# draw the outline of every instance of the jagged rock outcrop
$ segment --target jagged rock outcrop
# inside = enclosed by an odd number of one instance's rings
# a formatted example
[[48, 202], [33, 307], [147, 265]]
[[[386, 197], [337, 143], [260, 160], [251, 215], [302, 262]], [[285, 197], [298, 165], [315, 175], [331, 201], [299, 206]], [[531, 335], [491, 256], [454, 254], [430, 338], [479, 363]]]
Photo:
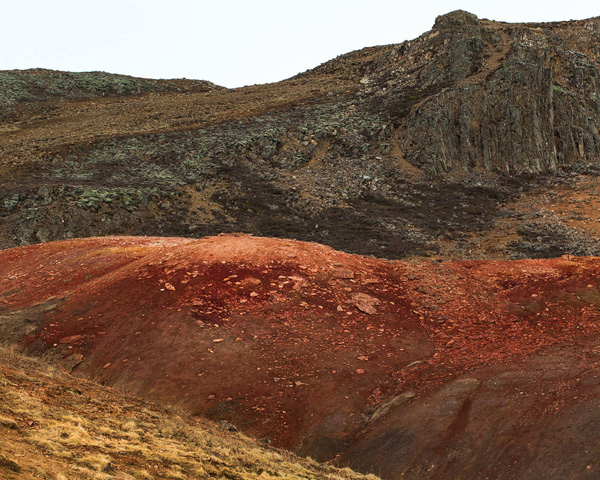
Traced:
[[[398, 140], [407, 160], [414, 165], [436, 173], [443, 173], [453, 169], [471, 170], [478, 168], [509, 173], [548, 172], [579, 163], [597, 163], [600, 153], [600, 80], [599, 71], [600, 17], [584, 21], [541, 24], [507, 24], [478, 19], [469, 13], [458, 11], [438, 18], [432, 30], [414, 41], [397, 46], [386, 58], [387, 67], [377, 70], [369, 79], [371, 96], [380, 98], [399, 127]], [[402, 108], [402, 103], [414, 103], [407, 113]]]

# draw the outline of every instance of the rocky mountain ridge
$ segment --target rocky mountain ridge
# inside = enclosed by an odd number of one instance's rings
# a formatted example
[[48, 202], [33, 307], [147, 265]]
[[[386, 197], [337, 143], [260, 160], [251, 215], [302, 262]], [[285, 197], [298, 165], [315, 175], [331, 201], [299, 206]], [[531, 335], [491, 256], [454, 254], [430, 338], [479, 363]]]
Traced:
[[205, 81], [181, 79], [165, 80], [142, 79], [123, 75], [110, 74], [103, 72], [67, 72], [44, 69], [29, 69], [0, 72], [0, 83], [2, 87], [0, 95], [1, 119], [6, 120], [17, 120], [24, 113], [19, 111], [19, 107], [43, 109], [42, 104], [50, 108], [53, 101], [65, 101], [82, 100], [107, 96], [125, 97], [154, 92], [204, 92], [218, 88], [215, 84]]
[[[549, 194], [557, 186], [574, 191], [594, 177], [598, 169], [600, 101], [598, 69], [599, 19], [541, 24], [512, 24], [488, 21], [459, 10], [438, 18], [431, 31], [410, 42], [355, 51], [282, 82], [227, 90], [202, 81], [184, 86], [174, 81], [158, 82], [93, 74], [82, 80], [75, 73], [31, 72], [37, 83], [21, 84], [27, 93], [11, 104], [12, 113], [0, 123], [0, 246], [5, 247], [66, 238], [111, 234], [197, 236], [236, 231], [322, 242], [346, 251], [390, 258], [422, 257], [445, 258], [511, 258], [565, 254], [598, 254], [595, 213], [583, 230], [573, 224], [571, 208], [549, 215], [528, 200]], [[495, 251], [481, 246], [510, 224]], [[44, 82], [53, 86], [40, 102], [30, 98]], [[2, 78], [19, 78], [27, 75], [8, 71]], [[56, 83], [62, 75], [70, 81]], [[595, 190], [587, 191], [591, 202]]]

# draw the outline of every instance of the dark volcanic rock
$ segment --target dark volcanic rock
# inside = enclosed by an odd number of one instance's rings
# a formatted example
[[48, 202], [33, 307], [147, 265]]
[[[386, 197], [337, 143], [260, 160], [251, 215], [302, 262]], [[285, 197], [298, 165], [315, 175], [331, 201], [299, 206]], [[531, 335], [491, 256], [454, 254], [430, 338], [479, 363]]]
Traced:
[[[458, 10], [438, 18], [431, 31], [412, 41], [351, 52], [280, 83], [227, 90], [205, 82], [144, 80], [98, 73], [74, 74], [41, 70], [1, 73], [0, 105], [11, 107], [0, 126], [0, 247], [77, 237], [112, 234], [202, 236], [225, 232], [241, 232], [321, 242], [349, 252], [394, 258], [434, 256], [459, 257], [471, 255], [473, 239], [492, 229], [503, 214], [500, 207], [538, 187], [541, 176], [575, 171], [597, 174], [600, 155], [600, 19], [539, 24], [509, 24], [481, 19]], [[571, 243], [538, 250], [536, 256], [583, 252]], [[504, 258], [531, 250], [518, 242], [502, 254]], [[440, 239], [446, 239], [453, 246], [442, 250]], [[532, 241], [522, 228], [524, 243]]]
[[567, 478], [597, 478], [597, 453], [584, 446], [593, 439], [598, 419], [597, 405], [600, 398], [597, 370], [583, 372], [579, 363], [580, 357], [578, 349], [565, 347], [544, 352], [534, 356], [527, 361], [483, 369], [453, 381], [433, 393], [392, 409], [368, 427], [363, 435], [343, 456], [344, 463], [366, 472], [375, 472], [383, 478], [432, 479], [465, 478], [516, 479], [525, 478], [535, 480]]
[[[442, 173], [454, 169], [468, 170], [479, 167], [489, 170], [511, 173], [553, 171], [560, 167], [577, 163], [596, 163], [600, 150], [599, 121], [600, 105], [599, 49], [600, 19], [596, 18], [584, 21], [546, 24], [505, 24], [480, 20], [465, 12], [458, 11], [439, 18], [431, 31], [415, 40], [401, 45], [394, 50], [387, 66], [373, 75], [373, 96], [379, 96], [394, 115], [393, 107], [398, 108], [399, 143], [410, 163], [433, 172]], [[398, 107], [403, 103], [415, 103], [407, 112]]]

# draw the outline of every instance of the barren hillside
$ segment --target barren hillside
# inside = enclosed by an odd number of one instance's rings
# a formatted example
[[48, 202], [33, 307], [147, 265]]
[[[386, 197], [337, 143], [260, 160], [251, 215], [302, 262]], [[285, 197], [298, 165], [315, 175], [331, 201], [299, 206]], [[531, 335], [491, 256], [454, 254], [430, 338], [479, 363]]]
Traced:
[[490, 478], [596, 478], [598, 441], [593, 429], [598, 412], [600, 360], [598, 356], [600, 259], [571, 257], [551, 260], [427, 262], [416, 263], [392, 262], [349, 255], [312, 243], [227, 235], [199, 240], [166, 238], [100, 238], [44, 244], [7, 250], [0, 253], [0, 335], [30, 353], [51, 357], [69, 371], [196, 414], [232, 423], [246, 433], [319, 460], [331, 460], [388, 478], [473, 478], [484, 474]]
[[12, 350], [0, 347], [0, 478], [7, 480], [45, 479], [50, 480], [83, 479], [157, 480], [199, 478], [248, 480], [278, 478], [297, 479], [350, 480], [354, 479], [377, 480], [372, 476], [363, 476], [346, 469], [340, 470], [305, 459], [299, 459], [286, 452], [272, 449], [261, 443], [239, 434], [231, 433], [232, 425], [224, 423], [217, 424], [160, 407], [95, 383], [71, 377], [41, 361], [21, 356]]
[[438, 18], [431, 31], [410, 42], [355, 51], [282, 82], [228, 90], [202, 81], [153, 81], [99, 73], [77, 74], [43, 71], [2, 72], [0, 139], [0, 246], [7, 247], [75, 237], [114, 234], [200, 237], [223, 232], [241, 232], [321, 242], [345, 251], [388, 258], [514, 258], [598, 254], [595, 210], [573, 223], [579, 212], [569, 206], [559, 212], [541, 208], [536, 201], [559, 187], [569, 196], [573, 191], [593, 202], [598, 168], [600, 107], [598, 65], [600, 19], [540, 24], [512, 24], [488, 21], [459, 10]]

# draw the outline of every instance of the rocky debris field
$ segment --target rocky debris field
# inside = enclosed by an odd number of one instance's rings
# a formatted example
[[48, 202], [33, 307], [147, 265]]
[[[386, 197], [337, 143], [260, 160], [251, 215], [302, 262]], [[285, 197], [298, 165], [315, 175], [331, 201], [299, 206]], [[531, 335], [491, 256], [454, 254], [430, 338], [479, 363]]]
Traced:
[[[394, 262], [345, 254], [321, 245], [240, 235], [224, 235], [202, 239], [111, 237], [42, 244], [0, 252], [0, 335], [32, 354], [47, 355], [70, 372], [235, 426], [244, 432], [302, 454], [394, 478], [403, 473], [406, 478], [444, 478], [487, 474], [492, 478], [553, 478], [578, 472], [578, 478], [595, 478], [597, 441], [588, 424], [597, 414], [599, 364], [599, 259], [567, 256], [552, 260], [421, 262]], [[549, 441], [547, 431], [554, 431], [561, 440]]]

